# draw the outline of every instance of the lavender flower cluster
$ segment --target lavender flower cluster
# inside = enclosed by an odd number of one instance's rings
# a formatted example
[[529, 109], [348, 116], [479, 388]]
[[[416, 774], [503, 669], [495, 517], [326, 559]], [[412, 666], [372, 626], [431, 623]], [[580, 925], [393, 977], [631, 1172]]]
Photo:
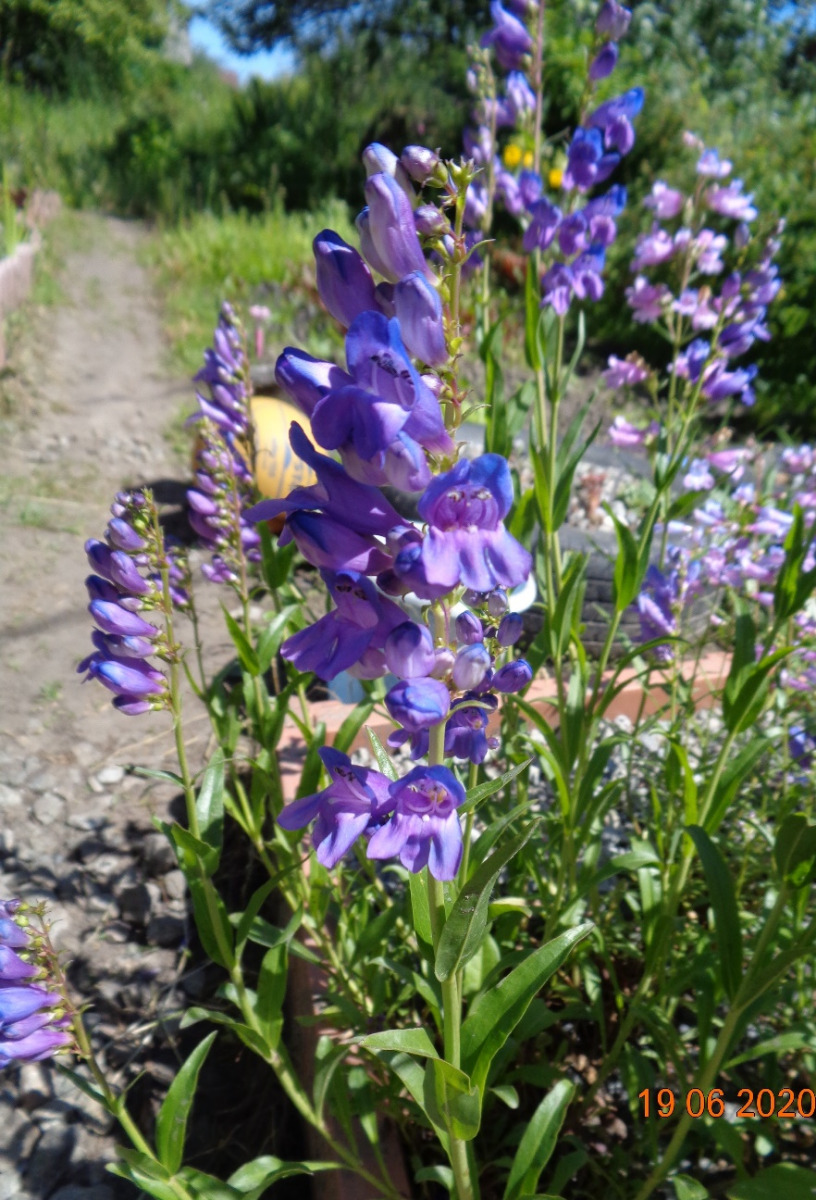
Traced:
[[161, 573], [166, 571], [171, 601], [180, 608], [188, 603], [186, 566], [177, 550], [165, 544], [159, 532], [155, 507], [149, 494], [138, 491], [117, 494], [104, 540], [90, 539], [84, 547], [93, 572], [85, 581], [90, 598], [88, 609], [96, 627], [91, 636], [95, 650], [78, 665], [78, 672], [97, 680], [114, 694], [113, 706], [128, 716], [167, 707], [167, 682], [164, 672], [149, 660], [156, 658], [169, 659], [173, 652], [164, 633], [144, 617], [162, 610], [165, 600]]
[[[315, 443], [341, 460], [318, 451], [300, 423], [292, 423], [291, 449], [313, 469], [317, 482], [278, 500], [263, 500], [247, 513], [249, 521], [286, 515], [280, 545], [294, 541], [302, 555], [322, 572], [334, 609], [284, 642], [280, 652], [296, 666], [330, 679], [343, 669], [368, 680], [390, 673], [398, 677], [385, 696], [386, 707], [400, 727], [391, 738], [392, 746], [410, 738], [415, 758], [427, 752], [431, 729], [442, 726], [447, 753], [479, 763], [488, 751], [487, 714], [496, 704], [496, 693], [517, 691], [531, 681], [531, 669], [522, 659], [497, 665], [520, 635], [520, 621], [508, 613], [507, 591], [527, 580], [532, 558], [503, 525], [514, 498], [508, 462], [492, 453], [470, 461], [458, 457], [439, 401], [451, 395], [449, 320], [442, 297], [448, 295], [448, 277], [436, 274], [424, 253], [420, 232], [435, 207], [437, 229], [445, 218], [444, 209], [427, 203], [414, 185], [440, 187], [444, 175], [445, 203], [455, 202], [457, 186], [437, 156], [421, 147], [411, 147], [399, 158], [376, 144], [365, 151], [367, 205], [357, 222], [363, 254], [326, 229], [314, 239], [318, 288], [328, 310], [346, 329], [346, 370], [287, 347], [276, 364], [276, 378], [307, 419]], [[362, 772], [331, 751], [323, 754], [334, 783], [327, 791], [297, 802], [280, 816], [285, 828], [298, 828], [315, 818], [314, 838], [321, 863], [333, 866], [362, 832], [370, 835], [369, 856], [398, 854], [410, 871], [428, 865], [437, 878], [452, 878], [462, 852], [456, 809], [465, 796], [451, 772], [438, 764], [417, 768], [393, 787], [376, 772]], [[419, 493], [418, 510], [424, 529], [404, 521], [380, 490], [386, 484]], [[400, 602], [404, 597], [424, 618], [416, 620]], [[457, 620], [451, 609], [465, 603]]]
[[[517, 131], [522, 142], [529, 139], [529, 125], [536, 116], [536, 95], [529, 78], [533, 38], [525, 22], [535, 15], [539, 5], [520, 0], [509, 13], [497, 2], [490, 5], [494, 25], [482, 40], [482, 47], [492, 47], [500, 67], [508, 71], [504, 93], [497, 96], [493, 71], [478, 59], [468, 78], [477, 97], [476, 126], [466, 132], [465, 149], [482, 173], [469, 191], [465, 219], [473, 229], [488, 229], [494, 196], [523, 225], [523, 250], [547, 252], [549, 263], [542, 277], [542, 304], [564, 317], [572, 301], [596, 301], [602, 294], [606, 251], [617, 235], [616, 219], [626, 205], [626, 189], [618, 185], [578, 207], [581, 197], [610, 177], [622, 158], [632, 150], [635, 138], [632, 121], [642, 109], [645, 93], [638, 87], [584, 112], [567, 149], [565, 169], [548, 172], [548, 184], [562, 195], [559, 203], [544, 195], [544, 181], [530, 151], [526, 156], [512, 141], [499, 158], [498, 131], [507, 126]], [[591, 97], [597, 83], [612, 74], [618, 59], [618, 42], [628, 29], [632, 13], [614, 0], [606, 0], [597, 17], [585, 96]]]
[[65, 1013], [63, 996], [45, 986], [49, 975], [48, 964], [44, 959], [42, 940], [29, 925], [26, 906], [18, 900], [0, 901], [0, 1068], [14, 1062], [43, 1060], [71, 1044], [70, 1019]]
[[251, 382], [242, 328], [231, 306], [223, 303], [214, 336], [214, 345], [206, 350], [204, 366], [195, 377], [196, 382], [206, 385], [207, 392], [198, 389], [196, 396], [200, 410], [192, 419], [198, 428], [199, 440], [196, 457], [195, 486], [187, 492], [190, 524], [212, 556], [210, 562], [202, 564], [202, 573], [212, 582], [233, 584], [239, 582], [242, 562], [259, 560], [260, 537], [255, 527], [244, 518], [244, 511], [252, 499], [253, 481], [251, 466], [252, 431], [250, 409]]
[[[680, 350], [672, 366], [677, 377], [711, 403], [729, 399], [753, 405], [756, 365], [735, 366], [735, 360], [747, 354], [758, 340], [768, 340], [767, 308], [781, 287], [774, 259], [778, 251], [781, 223], [760, 247], [754, 261], [748, 262], [752, 241], [750, 225], [758, 216], [751, 195], [744, 193], [742, 180], [724, 184], [733, 166], [691, 134], [685, 134], [685, 144], [698, 153], [696, 186], [688, 195], [657, 180], [645, 202], [655, 217], [651, 230], [638, 239], [631, 267], [636, 279], [625, 293], [635, 322], [660, 324]], [[647, 379], [651, 371], [643, 361], [631, 358], [623, 361], [611, 357], [604, 378], [609, 387], [631, 386]], [[709, 224], [711, 216], [738, 223], [731, 237]], [[737, 256], [736, 269], [728, 269], [729, 251]]]

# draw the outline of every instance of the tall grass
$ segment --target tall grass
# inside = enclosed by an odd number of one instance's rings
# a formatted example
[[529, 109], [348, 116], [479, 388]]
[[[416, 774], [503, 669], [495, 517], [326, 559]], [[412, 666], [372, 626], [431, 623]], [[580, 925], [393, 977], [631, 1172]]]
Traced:
[[[154, 271], [164, 304], [165, 322], [175, 367], [190, 372], [200, 367], [203, 347], [209, 344], [221, 301], [228, 299], [242, 307], [259, 301], [273, 310], [273, 328], [289, 342], [295, 333], [285, 336], [287, 327], [300, 320], [300, 309], [313, 307], [311, 283], [312, 241], [317, 230], [330, 226], [351, 242], [356, 240], [345, 204], [333, 199], [313, 213], [286, 213], [278, 207], [264, 214], [227, 213], [220, 217], [202, 212], [173, 227], [155, 231], [144, 253]], [[313, 353], [326, 353], [333, 334], [326, 321], [311, 347]]]

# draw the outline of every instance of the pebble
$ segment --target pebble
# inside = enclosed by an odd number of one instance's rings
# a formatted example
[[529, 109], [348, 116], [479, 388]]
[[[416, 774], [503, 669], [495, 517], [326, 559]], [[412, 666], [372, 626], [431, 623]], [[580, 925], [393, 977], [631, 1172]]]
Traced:
[[23, 802], [23, 795], [19, 788], [5, 784], [0, 784], [0, 808], [16, 808], [21, 806]]
[[32, 808], [34, 817], [41, 825], [48, 826], [61, 819], [64, 815], [65, 803], [62, 797], [53, 792], [45, 792], [34, 801]]
[[183, 873], [180, 869], [173, 869], [164, 876], [163, 883], [166, 894], [170, 900], [183, 900], [187, 893], [187, 884], [186, 879]]
[[165, 836], [158, 832], [150, 832], [142, 840], [142, 854], [146, 868], [152, 875], [159, 876], [165, 874], [175, 868], [177, 863], [175, 852]]
[[35, 1194], [41, 1193], [47, 1195], [62, 1178], [70, 1161], [76, 1139], [76, 1130], [60, 1121], [45, 1127], [31, 1154], [24, 1176], [26, 1189]]
[[110, 764], [97, 773], [95, 777], [98, 783], [104, 786], [112, 786], [118, 784], [124, 779], [125, 773], [125, 769], [121, 765], [115, 764]]
[[55, 774], [49, 770], [41, 770], [27, 780], [27, 787], [32, 791], [39, 793], [52, 792], [58, 788], [60, 782]]
[[157, 914], [150, 918], [147, 928], [147, 940], [149, 944], [164, 947], [177, 946], [186, 934], [186, 922], [182, 917], [166, 914]]
[[21, 1107], [30, 1112], [48, 1102], [52, 1095], [51, 1078], [45, 1067], [40, 1063], [33, 1062], [23, 1064], [20, 1069], [18, 1098]]

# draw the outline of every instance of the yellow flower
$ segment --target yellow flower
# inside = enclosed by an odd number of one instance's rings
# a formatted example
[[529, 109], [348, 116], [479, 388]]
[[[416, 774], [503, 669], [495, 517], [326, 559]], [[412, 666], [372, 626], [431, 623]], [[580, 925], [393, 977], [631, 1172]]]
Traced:
[[512, 170], [519, 166], [522, 161], [523, 154], [521, 149], [516, 143], [509, 143], [505, 148], [503, 154], [503, 160], [504, 164], [508, 169]]
[[525, 169], [531, 169], [533, 165], [534, 159], [533, 153], [529, 150], [524, 153], [523, 160], [523, 165]]
[[563, 179], [563, 170], [559, 168], [551, 168], [548, 173], [548, 183], [551, 189], [555, 190], [561, 187]]

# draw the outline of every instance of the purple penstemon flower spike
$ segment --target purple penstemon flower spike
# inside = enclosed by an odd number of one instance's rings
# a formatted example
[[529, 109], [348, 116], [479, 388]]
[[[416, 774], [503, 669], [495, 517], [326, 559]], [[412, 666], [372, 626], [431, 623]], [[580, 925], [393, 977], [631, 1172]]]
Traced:
[[49, 988], [50, 949], [31, 925], [28, 906], [16, 900], [0, 901], [0, 1068], [15, 1062], [44, 1060], [73, 1043], [68, 1019], [64, 1014], [64, 997]]

